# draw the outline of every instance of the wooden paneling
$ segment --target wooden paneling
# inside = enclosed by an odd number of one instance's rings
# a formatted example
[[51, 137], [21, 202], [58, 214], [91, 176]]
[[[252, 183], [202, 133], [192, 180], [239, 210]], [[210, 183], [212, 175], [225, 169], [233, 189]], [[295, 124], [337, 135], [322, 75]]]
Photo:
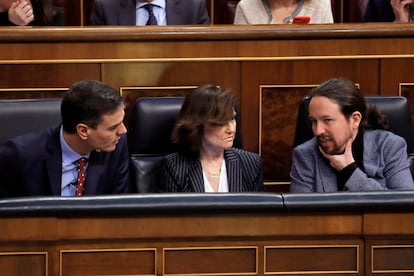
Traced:
[[23, 276], [30, 275], [37, 276], [41, 276], [48, 275], [47, 262], [47, 252], [0, 252], [0, 266], [2, 275]]
[[58, 98], [63, 96], [64, 92], [68, 90], [67, 88], [45, 88], [39, 87], [37, 88], [0, 88], [0, 99], [22, 99], [45, 98]]
[[260, 126], [259, 131], [259, 152], [264, 164], [264, 169], [263, 173], [265, 182], [276, 182], [287, 183], [290, 181], [289, 174], [291, 163], [292, 144], [294, 139], [298, 107], [300, 101], [304, 96], [308, 94], [310, 89], [316, 85], [306, 85], [302, 86], [296, 85], [263, 85], [259, 87], [260, 92], [259, 113]]
[[67, 88], [74, 82], [83, 79], [100, 79], [100, 64], [85, 64], [79, 63], [63, 62], [56, 64], [36, 64], [28, 60], [24, 62], [16, 61], [15, 63], [5, 64], [0, 61], [0, 88]]
[[169, 88], [188, 86], [195, 87], [201, 84], [205, 84], [209, 83], [219, 85], [226, 89], [231, 89], [240, 98], [240, 62], [215, 61], [171, 62], [138, 62], [112, 63], [107, 63], [102, 65], [102, 78], [104, 82], [114, 87], [121, 87], [130, 86], [140, 88], [138, 87]]
[[[0, 233], [3, 233], [0, 236], [0, 241], [5, 242], [10, 242], [26, 240], [33, 240], [44, 241], [49, 239], [54, 240], [58, 234], [57, 230], [57, 222], [56, 218], [32, 218], [10, 218], [8, 219], [0, 218]], [[46, 225], [50, 226], [47, 228], [42, 228]]]
[[394, 245], [379, 245], [371, 247], [372, 267], [372, 273], [403, 273], [410, 274], [414, 273], [414, 264], [410, 260], [414, 260], [414, 244], [410, 245], [400, 245], [396, 244]]
[[[386, 213], [381, 213], [375, 214], [365, 214], [365, 219], [364, 230], [367, 234], [372, 235], [390, 234], [397, 235], [406, 235], [414, 232], [414, 225], [409, 221], [414, 219], [414, 214], [410, 213], [402, 213], [398, 214]], [[396, 224], [399, 227], [395, 227]]]
[[[310, 245], [302, 246], [298, 245], [292, 246], [265, 247], [265, 272], [273, 275], [302, 274], [312, 273], [323, 274], [330, 273], [334, 274], [343, 273], [347, 273], [358, 274], [360, 271], [360, 250], [359, 241], [355, 244], [351, 245]], [[297, 259], [303, 260], [299, 263], [295, 260]]]
[[62, 276], [81, 275], [156, 275], [156, 249], [117, 249], [97, 250], [63, 250], [60, 252], [61, 256], [61, 266]]
[[[168, 248], [164, 249], [164, 268], [163, 275], [205, 275], [211, 274], [215, 275], [219, 274], [236, 275], [257, 275], [258, 270], [257, 257], [257, 248], [253, 247], [216, 247], [210, 247], [200, 248]], [[191, 262], [187, 261], [191, 259]]]
[[380, 93], [384, 95], [395, 95], [396, 91], [400, 93], [400, 85], [403, 83], [414, 83], [413, 75], [407, 69], [414, 65], [414, 59], [400, 58], [387, 59], [381, 60], [380, 83]]
[[157, 96], [185, 96], [191, 91], [199, 85], [209, 83], [221, 86], [225, 89], [231, 89], [238, 98], [240, 98], [240, 88], [239, 79], [240, 71], [238, 62], [182, 62], [178, 63], [168, 62], [161, 62], [153, 63], [145, 62], [143, 63], [135, 62], [129, 63], [111, 63], [102, 65], [102, 81], [114, 87], [119, 88], [121, 93], [125, 98], [125, 103], [127, 110], [125, 123], [128, 125], [131, 104], [140, 97]]
[[91, 211], [88, 218], [78, 213], [47, 218], [37, 217], [4, 217], [0, 219], [0, 225], [9, 225], [0, 229], [2, 240], [0, 244], [0, 266], [4, 275], [105, 275], [264, 275], [312, 274], [317, 275], [330, 274], [372, 275], [376, 273], [397, 271], [403, 275], [413, 272], [412, 259], [414, 255], [413, 222], [411, 214], [396, 212], [383, 213], [318, 211], [297, 211], [292, 213], [274, 212], [229, 212], [221, 213], [216, 211], [196, 213], [189, 206], [189, 211], [183, 211], [178, 214], [129, 214], [112, 210], [112, 215], [94, 215]]
[[412, 110], [411, 118], [413, 126], [413, 130], [414, 128], [414, 108], [413, 110], [414, 104], [414, 81], [409, 82], [411, 83], [400, 83], [399, 88], [399, 95], [403, 96], [407, 98], [409, 103], [411, 103], [411, 112]]

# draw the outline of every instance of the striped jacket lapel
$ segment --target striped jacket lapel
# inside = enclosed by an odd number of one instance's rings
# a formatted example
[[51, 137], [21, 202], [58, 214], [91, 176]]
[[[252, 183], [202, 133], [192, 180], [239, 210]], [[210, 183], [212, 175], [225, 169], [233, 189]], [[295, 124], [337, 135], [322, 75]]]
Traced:
[[242, 170], [240, 170], [240, 162], [236, 155], [232, 149], [226, 149], [224, 153], [224, 155], [226, 162], [227, 178], [228, 180], [229, 192], [242, 192], [243, 189], [242, 184], [243, 183], [242, 178], [243, 180]]
[[189, 181], [191, 182], [188, 184], [193, 186], [194, 192], [205, 192], [204, 185], [202, 169], [201, 165], [199, 161], [200, 160], [192, 160], [189, 164], [189, 171], [188, 169]]

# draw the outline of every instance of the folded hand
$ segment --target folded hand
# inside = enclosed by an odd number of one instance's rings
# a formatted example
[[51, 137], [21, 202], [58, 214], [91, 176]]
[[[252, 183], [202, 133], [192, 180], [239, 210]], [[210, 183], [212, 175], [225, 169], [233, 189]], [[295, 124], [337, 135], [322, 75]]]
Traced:
[[15, 0], [11, 5], [8, 11], [8, 13], [9, 21], [16, 25], [22, 26], [26, 26], [27, 25], [34, 20], [33, 8], [29, 0]]

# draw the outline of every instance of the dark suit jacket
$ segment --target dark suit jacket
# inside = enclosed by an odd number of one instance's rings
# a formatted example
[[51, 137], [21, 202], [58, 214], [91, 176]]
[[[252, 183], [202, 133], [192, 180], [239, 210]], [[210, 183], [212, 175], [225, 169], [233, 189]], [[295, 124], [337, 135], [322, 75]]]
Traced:
[[368, 22], [392, 22], [395, 20], [395, 16], [392, 7], [390, 3], [390, 0], [370, 0], [367, 4], [366, 10], [364, 15], [363, 17], [363, 21]]
[[[201, 164], [198, 159], [190, 159], [179, 153], [174, 153], [166, 156], [162, 161], [161, 168], [161, 177], [157, 184], [157, 192], [205, 192]], [[262, 171], [263, 167], [261, 159], [257, 154], [236, 148], [226, 149], [224, 154], [226, 166], [229, 192], [255, 192], [264, 190]]]
[[[47, 196], [49, 195], [60, 196], [61, 192], [62, 157], [59, 134], [60, 125], [37, 133], [32, 133], [14, 138], [6, 142], [0, 146], [0, 196], [5, 197], [28, 196]], [[85, 186], [85, 195], [118, 194], [123, 193], [127, 193], [129, 189], [129, 163], [127, 143], [125, 134], [123, 135], [114, 151], [110, 152], [91, 152], [88, 164]]]
[[[136, 4], [135, 0], [95, 0], [91, 18], [91, 25], [136, 25]], [[210, 20], [205, 5], [205, 0], [166, 0], [166, 9], [167, 25], [186, 25], [205, 24], [209, 24]]]

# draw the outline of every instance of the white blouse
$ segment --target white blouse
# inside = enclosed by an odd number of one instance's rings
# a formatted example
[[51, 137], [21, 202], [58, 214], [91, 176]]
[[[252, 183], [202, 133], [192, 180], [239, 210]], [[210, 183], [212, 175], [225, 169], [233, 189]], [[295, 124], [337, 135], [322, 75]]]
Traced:
[[[229, 192], [227, 176], [225, 161], [226, 160], [223, 160], [220, 173], [220, 177], [219, 181], [218, 192]], [[206, 193], [210, 193], [214, 192], [214, 191], [210, 183], [209, 182], [205, 173], [203, 169], [203, 173], [204, 187]]]

